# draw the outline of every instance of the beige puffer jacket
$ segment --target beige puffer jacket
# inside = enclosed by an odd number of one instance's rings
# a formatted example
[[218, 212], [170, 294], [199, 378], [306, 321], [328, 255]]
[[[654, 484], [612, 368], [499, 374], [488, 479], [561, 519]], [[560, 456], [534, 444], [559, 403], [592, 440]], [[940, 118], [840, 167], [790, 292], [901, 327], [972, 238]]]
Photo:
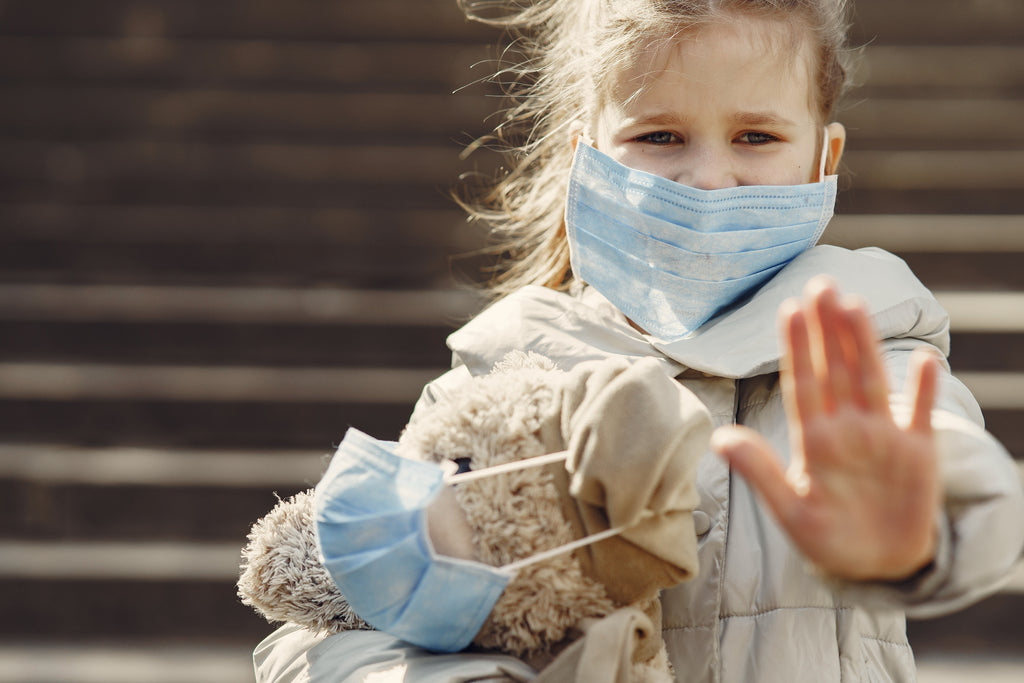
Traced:
[[[843, 584], [818, 575], [801, 558], [740, 477], [732, 477], [724, 462], [709, 452], [698, 466], [699, 507], [694, 517], [699, 539], [699, 576], [663, 594], [663, 632], [678, 680], [707, 683], [870, 681], [915, 681], [913, 656], [905, 634], [905, 614], [923, 617], [949, 613], [995, 592], [1024, 546], [1024, 501], [1016, 468], [1007, 453], [983, 428], [979, 407], [964, 385], [945, 372], [933, 423], [939, 438], [945, 497], [937, 559], [927, 571], [901, 584]], [[420, 405], [428, 405], [472, 375], [485, 373], [510, 350], [519, 349], [539, 352], [567, 370], [582, 361], [614, 356], [658, 359], [660, 366], [703, 400], [717, 424], [742, 423], [764, 434], [784, 458], [788, 451], [786, 424], [777, 377], [778, 351], [774, 313], [785, 298], [799, 295], [805, 282], [818, 273], [830, 273], [843, 292], [858, 294], [865, 300], [883, 339], [891, 387], [902, 388], [910, 351], [925, 344], [948, 353], [948, 317], [935, 300], [898, 258], [876, 249], [852, 252], [832, 247], [816, 247], [798, 257], [746, 303], [706, 324], [693, 337], [667, 345], [636, 332], [604, 298], [588, 287], [575, 296], [530, 286], [498, 302], [449, 338], [456, 367], [424, 390]], [[358, 681], [392, 666], [407, 681], [529, 679], [515, 663], [477, 655], [445, 656], [444, 662], [377, 632], [351, 632], [321, 641], [287, 631], [287, 627], [264, 642], [256, 652], [257, 681]], [[902, 395], [893, 394], [895, 413], [903, 412]], [[333, 662], [318, 668], [309, 661]]]

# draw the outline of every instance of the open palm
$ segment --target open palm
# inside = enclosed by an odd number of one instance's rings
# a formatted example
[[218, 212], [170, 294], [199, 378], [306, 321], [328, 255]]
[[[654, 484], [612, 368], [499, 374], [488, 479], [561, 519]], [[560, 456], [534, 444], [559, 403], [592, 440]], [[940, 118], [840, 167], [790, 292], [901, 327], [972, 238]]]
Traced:
[[781, 380], [789, 425], [791, 456], [787, 471], [766, 439], [744, 427], [724, 427], [714, 434], [713, 445], [760, 495], [777, 520], [808, 559], [832, 576], [852, 580], [897, 580], [911, 575], [933, 558], [936, 535], [936, 514], [941, 496], [935, 442], [929, 418], [936, 394], [938, 363], [925, 351], [914, 355], [906, 389], [912, 410], [908, 425], [898, 424], [891, 411], [886, 375], [873, 325], [863, 306], [855, 300], [841, 300], [831, 280], [820, 276], [807, 285], [802, 300], [787, 302], [779, 312], [783, 346]]

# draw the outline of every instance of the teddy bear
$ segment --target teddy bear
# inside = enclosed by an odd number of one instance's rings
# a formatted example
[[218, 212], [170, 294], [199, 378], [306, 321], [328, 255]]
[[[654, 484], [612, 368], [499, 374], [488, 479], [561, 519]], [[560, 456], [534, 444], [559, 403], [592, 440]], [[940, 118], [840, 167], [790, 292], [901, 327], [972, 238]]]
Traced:
[[[487, 374], [472, 377], [415, 412], [399, 438], [396, 453], [403, 457], [435, 463], [453, 471], [470, 472], [565, 451], [565, 462], [516, 470], [452, 487], [474, 560], [499, 568], [601, 532], [616, 534], [520, 569], [501, 594], [470, 647], [516, 655], [541, 672], [536, 680], [596, 680], [581, 670], [600, 670], [604, 679], [618, 683], [650, 683], [674, 680], [660, 633], [660, 591], [693, 577], [698, 569], [692, 513], [699, 501], [695, 481], [697, 461], [706, 453], [712, 423], [704, 405], [653, 360], [617, 358], [585, 361], [566, 371], [536, 353], [511, 352]], [[317, 545], [312, 489], [282, 501], [252, 527], [244, 553], [237, 590], [242, 600], [270, 621], [290, 622], [323, 633], [372, 628], [354, 612], [331, 578]], [[443, 554], [445, 541], [435, 543]]]

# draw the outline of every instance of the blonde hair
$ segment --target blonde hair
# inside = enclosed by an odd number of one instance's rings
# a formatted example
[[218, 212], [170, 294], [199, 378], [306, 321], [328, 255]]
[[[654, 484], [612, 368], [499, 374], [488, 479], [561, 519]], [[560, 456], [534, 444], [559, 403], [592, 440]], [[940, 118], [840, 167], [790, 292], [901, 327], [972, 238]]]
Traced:
[[846, 0], [457, 0], [468, 18], [506, 29], [509, 35], [509, 54], [518, 55], [516, 63], [498, 70], [492, 79], [502, 85], [512, 104], [492, 133], [474, 144], [500, 148], [510, 169], [494, 179], [467, 181], [457, 198], [472, 219], [487, 223], [501, 260], [487, 286], [495, 299], [531, 283], [565, 291], [573, 282], [562, 215], [572, 151], [569, 128], [575, 121], [589, 121], [613, 88], [616, 76], [632, 66], [644, 51], [673, 40], [679, 33], [740, 13], [762, 17], [782, 17], [807, 31], [817, 43], [813, 76], [815, 104], [822, 123], [827, 122], [847, 85]]

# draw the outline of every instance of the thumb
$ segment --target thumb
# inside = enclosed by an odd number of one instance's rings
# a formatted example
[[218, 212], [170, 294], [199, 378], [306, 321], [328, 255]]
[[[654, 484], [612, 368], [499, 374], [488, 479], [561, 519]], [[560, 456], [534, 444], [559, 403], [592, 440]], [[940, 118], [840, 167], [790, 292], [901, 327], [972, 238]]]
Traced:
[[786, 527], [786, 520], [791, 518], [798, 496], [787, 479], [780, 460], [775, 451], [765, 438], [756, 432], [746, 427], [730, 425], [718, 428], [712, 435], [711, 447], [733, 467], [761, 497], [765, 503], [782, 525]]

